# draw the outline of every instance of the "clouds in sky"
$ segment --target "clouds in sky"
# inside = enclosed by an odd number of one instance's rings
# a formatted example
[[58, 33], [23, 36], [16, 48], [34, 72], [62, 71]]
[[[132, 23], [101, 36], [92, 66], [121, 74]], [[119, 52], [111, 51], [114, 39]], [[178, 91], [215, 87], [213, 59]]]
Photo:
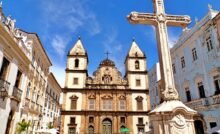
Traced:
[[42, 0], [41, 3], [42, 13], [44, 21], [43, 22], [46, 28], [45, 29], [45, 33], [46, 39], [50, 42], [52, 47], [57, 54], [62, 58], [64, 56], [67, 45], [71, 39], [73, 35], [73, 33], [77, 33], [80, 29], [81, 30], [88, 32], [91, 36], [95, 35], [101, 32], [101, 28], [99, 23], [96, 18], [96, 16], [93, 11], [90, 10], [87, 5], [89, 1], [83, 0], [77, 1], [79, 0], [67, 0], [63, 1], [57, 0]]

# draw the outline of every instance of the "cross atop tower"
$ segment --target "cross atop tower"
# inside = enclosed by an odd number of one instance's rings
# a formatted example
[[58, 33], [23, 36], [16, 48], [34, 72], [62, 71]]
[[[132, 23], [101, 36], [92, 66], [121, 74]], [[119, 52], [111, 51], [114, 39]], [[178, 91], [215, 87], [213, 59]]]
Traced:
[[112, 54], [107, 51], [105, 54], [107, 55], [107, 60], [108, 58], [109, 54]]
[[169, 15], [165, 13], [164, 5], [164, 1], [162, 0], [153, 0], [154, 9], [154, 13], [145, 13], [131, 12], [131, 14], [127, 17], [130, 23], [135, 24], [141, 24], [154, 25], [156, 28], [157, 41], [159, 58], [161, 74], [161, 79], [160, 83], [161, 87], [161, 95], [162, 101], [174, 100], [178, 100], [179, 96], [174, 83], [174, 78], [172, 70], [172, 65], [169, 47], [168, 45], [168, 41], [167, 26], [179, 26], [186, 27], [191, 21], [189, 16]]

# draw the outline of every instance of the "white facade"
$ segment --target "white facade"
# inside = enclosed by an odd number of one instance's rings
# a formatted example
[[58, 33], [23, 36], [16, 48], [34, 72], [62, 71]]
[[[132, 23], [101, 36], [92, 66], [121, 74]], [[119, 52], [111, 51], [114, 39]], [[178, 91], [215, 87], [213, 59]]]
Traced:
[[161, 78], [160, 73], [160, 68], [159, 63], [156, 63], [151, 69], [151, 71], [150, 69], [148, 73], [149, 81], [149, 85], [150, 99], [151, 109], [154, 109], [159, 103], [160, 105], [160, 97], [159, 82]]
[[[211, 133], [214, 127], [220, 125], [220, 88], [219, 90], [220, 82], [220, 43], [217, 36], [217, 31], [216, 24], [212, 21], [218, 12], [211, 9], [210, 8], [208, 13], [202, 20], [198, 22], [190, 29], [184, 29], [183, 33], [176, 44], [171, 50], [172, 64], [174, 75], [175, 80], [175, 84], [180, 96], [180, 100], [185, 103], [189, 107], [194, 109], [199, 112], [203, 117], [197, 119], [202, 121], [204, 129], [207, 129], [207, 133]], [[152, 108], [156, 104], [158, 104], [158, 99], [156, 100], [157, 95], [155, 95], [156, 89], [158, 83], [154, 80], [157, 74], [154, 71], [158, 69], [154, 66], [149, 73], [151, 100]], [[196, 125], [195, 128], [199, 128]]]
[[46, 130], [46, 129], [50, 129], [55, 128], [53, 129], [58, 129], [60, 125], [60, 113], [61, 107], [60, 100], [61, 88], [53, 74], [54, 73], [50, 73], [48, 77], [47, 89], [46, 90], [44, 96], [45, 94], [43, 113], [42, 125], [41, 129]]

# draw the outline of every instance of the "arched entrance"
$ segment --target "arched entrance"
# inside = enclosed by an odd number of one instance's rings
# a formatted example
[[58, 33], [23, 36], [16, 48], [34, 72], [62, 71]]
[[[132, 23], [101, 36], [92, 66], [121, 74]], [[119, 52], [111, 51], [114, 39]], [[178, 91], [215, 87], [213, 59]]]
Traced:
[[112, 121], [109, 119], [107, 118], [103, 120], [102, 125], [102, 134], [112, 134]]
[[195, 120], [194, 123], [196, 134], [204, 134], [203, 122], [200, 120]]
[[7, 123], [6, 134], [10, 134], [10, 130], [12, 126], [11, 127], [13, 117], [13, 113], [14, 112], [10, 111], [10, 114], [9, 114]]
[[94, 127], [93, 126], [89, 126], [89, 134], [94, 134]]

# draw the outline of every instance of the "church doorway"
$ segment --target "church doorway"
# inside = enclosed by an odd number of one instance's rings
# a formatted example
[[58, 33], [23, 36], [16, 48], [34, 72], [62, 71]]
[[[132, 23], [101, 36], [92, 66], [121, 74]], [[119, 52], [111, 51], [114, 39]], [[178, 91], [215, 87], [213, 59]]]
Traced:
[[11, 111], [10, 110], [10, 114], [9, 114], [7, 123], [6, 134], [10, 134], [10, 130], [12, 126], [11, 126], [14, 113]]
[[93, 126], [89, 126], [89, 134], [94, 134], [94, 127]]
[[112, 134], [112, 123], [110, 119], [107, 118], [103, 120], [102, 125], [102, 129], [103, 133], [101, 134]]
[[194, 123], [196, 134], [204, 134], [203, 123], [201, 120], [195, 120]]

